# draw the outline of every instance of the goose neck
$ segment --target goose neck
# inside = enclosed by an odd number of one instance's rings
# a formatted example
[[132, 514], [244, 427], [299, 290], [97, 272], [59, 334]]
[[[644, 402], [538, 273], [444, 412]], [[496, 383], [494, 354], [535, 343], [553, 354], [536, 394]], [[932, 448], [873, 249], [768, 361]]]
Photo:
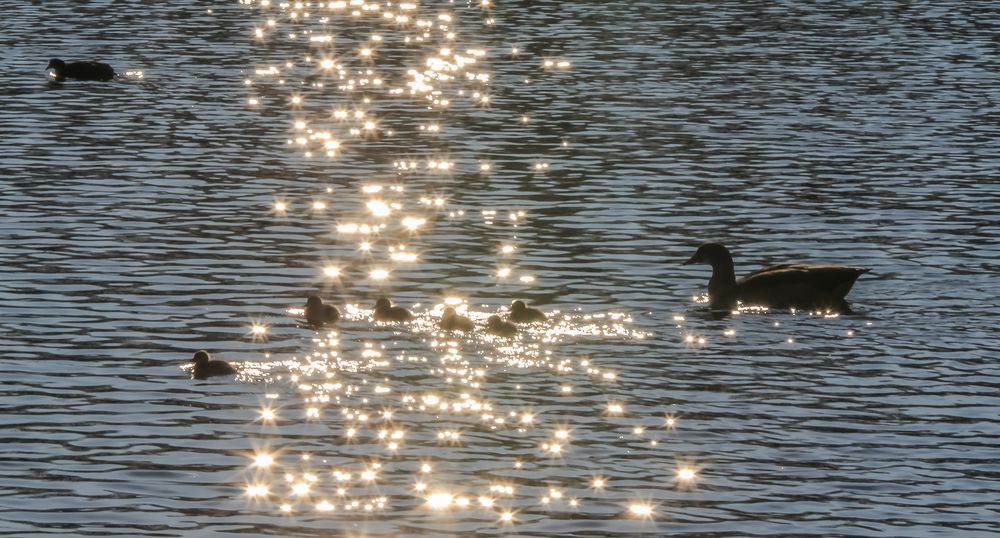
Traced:
[[708, 288], [710, 299], [723, 294], [734, 288], [736, 283], [734, 265], [731, 257], [726, 256], [727, 259], [717, 259], [712, 261], [712, 274]]

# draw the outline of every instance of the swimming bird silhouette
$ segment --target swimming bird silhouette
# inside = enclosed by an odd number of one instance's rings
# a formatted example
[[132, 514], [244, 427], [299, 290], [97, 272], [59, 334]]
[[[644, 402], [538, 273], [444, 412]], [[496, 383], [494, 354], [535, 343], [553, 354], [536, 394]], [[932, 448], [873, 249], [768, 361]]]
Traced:
[[373, 316], [376, 321], [393, 322], [407, 322], [416, 318], [408, 309], [401, 307], [392, 305], [389, 299], [383, 297], [378, 299], [375, 304]]
[[194, 353], [193, 359], [194, 365], [192, 372], [192, 377], [199, 380], [214, 376], [232, 375], [237, 373], [236, 369], [226, 361], [220, 360], [212, 360], [208, 352], [203, 349]]
[[515, 300], [510, 307], [508, 318], [511, 322], [518, 323], [528, 323], [546, 320], [546, 315], [540, 310], [535, 308], [527, 307], [523, 301], [519, 300]]
[[518, 331], [517, 325], [503, 320], [497, 315], [491, 315], [487, 321], [487, 332], [494, 335], [504, 337], [512, 337], [516, 335]]
[[446, 307], [443, 312], [439, 325], [442, 330], [447, 331], [459, 330], [465, 332], [472, 332], [475, 327], [474, 322], [468, 317], [457, 314], [456, 310], [452, 307]]
[[90, 80], [107, 81], [115, 78], [115, 71], [109, 64], [93, 61], [78, 61], [67, 63], [60, 59], [54, 58], [50, 60], [46, 69], [51, 69], [56, 82], [63, 82], [68, 78], [80, 80]]
[[339, 310], [334, 305], [325, 304], [319, 296], [315, 295], [310, 295], [307, 300], [307, 303], [304, 310], [307, 321], [312, 325], [317, 326], [321, 326], [327, 323], [333, 323], [339, 320], [340, 316]]
[[736, 279], [732, 256], [726, 247], [718, 243], [707, 243], [700, 246], [697, 251], [685, 264], [704, 263], [711, 265], [713, 270], [708, 287], [709, 304], [713, 310], [733, 310], [738, 303], [775, 308], [826, 309], [842, 312], [851, 311], [845, 298], [860, 275], [866, 273], [870, 269], [855, 266], [787, 264], [773, 266], [753, 272], [740, 279]]

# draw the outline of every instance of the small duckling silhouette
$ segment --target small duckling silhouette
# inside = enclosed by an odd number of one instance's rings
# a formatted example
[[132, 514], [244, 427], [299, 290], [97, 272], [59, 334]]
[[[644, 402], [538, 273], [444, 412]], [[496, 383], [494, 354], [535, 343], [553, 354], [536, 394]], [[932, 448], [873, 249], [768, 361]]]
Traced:
[[237, 373], [236, 369], [226, 361], [220, 360], [212, 360], [208, 352], [203, 349], [194, 353], [193, 359], [194, 365], [192, 372], [192, 377], [200, 380], [215, 376], [232, 375]]
[[68, 63], [60, 59], [53, 58], [49, 62], [47, 68], [52, 70], [56, 82], [63, 82], [68, 78], [80, 80], [92, 80], [107, 81], [115, 78], [115, 71], [109, 64], [93, 61], [79, 61]]
[[401, 307], [392, 305], [389, 299], [383, 297], [378, 299], [375, 304], [373, 316], [376, 321], [391, 322], [407, 322], [416, 318], [408, 309]]
[[315, 295], [309, 295], [305, 308], [305, 315], [307, 320], [311, 325], [318, 326], [322, 326], [327, 323], [333, 323], [339, 320], [341, 315], [338, 309], [334, 305], [325, 304], [319, 296]]
[[504, 337], [512, 337], [516, 335], [518, 331], [517, 326], [512, 323], [502, 320], [498, 315], [491, 315], [487, 321], [487, 332], [494, 335]]
[[452, 331], [457, 330], [465, 332], [472, 332], [476, 326], [470, 318], [458, 314], [454, 308], [450, 307], [446, 307], [443, 312], [439, 325], [440, 328], [445, 331]]
[[546, 315], [540, 310], [535, 308], [527, 307], [523, 301], [515, 300], [511, 306], [508, 318], [511, 322], [518, 323], [528, 323], [542, 321], [546, 320]]

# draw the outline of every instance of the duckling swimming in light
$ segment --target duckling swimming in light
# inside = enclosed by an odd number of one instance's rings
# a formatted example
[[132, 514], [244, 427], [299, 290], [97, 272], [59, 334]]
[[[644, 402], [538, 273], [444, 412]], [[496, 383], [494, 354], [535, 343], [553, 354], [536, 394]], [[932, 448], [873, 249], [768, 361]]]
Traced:
[[304, 310], [307, 321], [312, 325], [319, 327], [327, 323], [334, 323], [340, 319], [340, 311], [333, 305], [324, 304], [323, 300], [318, 295], [310, 295], [307, 300], [307, 303]]
[[713, 310], [733, 310], [738, 303], [775, 308], [793, 308], [831, 310], [842, 312], [851, 311], [845, 299], [856, 280], [870, 269], [853, 266], [786, 264], [769, 267], [751, 273], [741, 279], [736, 280], [732, 256], [726, 247], [717, 243], [708, 243], [700, 246], [697, 251], [685, 264], [704, 263], [711, 265], [713, 270], [708, 287], [709, 304]]
[[465, 332], [472, 332], [475, 327], [475, 323], [468, 317], [457, 314], [456, 310], [452, 307], [446, 307], [443, 312], [439, 325], [440, 329], [447, 331], [459, 330]]
[[375, 304], [373, 316], [376, 321], [391, 322], [407, 322], [416, 318], [408, 309], [401, 307], [392, 305], [389, 299], [383, 297], [378, 299]]
[[93, 61], [76, 61], [67, 64], [64, 60], [54, 58], [50, 60], [46, 69], [51, 69], [55, 82], [64, 82], [67, 78], [81, 80], [92, 80], [107, 81], [113, 79], [116, 74], [114, 70], [109, 64]]
[[518, 323], [531, 323], [545, 320], [546, 316], [541, 310], [527, 306], [522, 300], [515, 300], [510, 307], [508, 318], [511, 322]]
[[491, 315], [487, 321], [487, 332], [494, 335], [504, 337], [512, 337], [516, 335], [518, 331], [517, 326], [512, 323], [503, 320], [497, 315]]
[[208, 352], [204, 350], [195, 352], [193, 358], [194, 366], [192, 370], [192, 377], [201, 380], [214, 376], [232, 375], [237, 373], [236, 369], [226, 361], [220, 360], [212, 360]]

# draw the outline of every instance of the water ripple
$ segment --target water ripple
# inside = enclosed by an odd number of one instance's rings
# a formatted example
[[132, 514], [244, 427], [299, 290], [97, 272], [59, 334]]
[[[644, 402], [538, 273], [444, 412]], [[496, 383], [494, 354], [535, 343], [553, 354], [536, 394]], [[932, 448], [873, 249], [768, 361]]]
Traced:
[[[449, 108], [372, 91], [343, 90], [302, 61], [323, 48], [282, 37], [293, 25], [257, 40], [252, 33], [282, 11], [234, 2], [168, 4], [20, 3], [5, 12], [8, 59], [0, 92], [0, 318], [4, 486], [0, 495], [0, 535], [328, 535], [331, 531], [370, 536], [466, 534], [535, 536], [684, 535], [993, 536], [997, 517], [1000, 369], [996, 368], [1000, 192], [997, 182], [997, 8], [970, 4], [571, 3], [420, 4], [413, 18], [454, 13], [458, 50], [482, 48], [490, 83], [456, 81]], [[857, 263], [871, 268], [850, 294], [856, 314], [834, 318], [787, 312], [714, 319], [691, 297], [705, 292], [706, 269], [681, 266], [698, 243], [711, 239], [732, 244], [739, 273], [788, 259]], [[416, 26], [338, 15], [325, 25], [317, 13], [296, 28], [334, 33], [336, 59], [356, 72], [373, 66], [392, 88], [438, 43], [414, 44]], [[447, 296], [460, 296], [478, 323], [520, 297], [560, 316], [509, 341], [436, 335], [435, 320]], [[338, 157], [306, 156], [294, 142], [296, 121], [346, 134], [330, 110], [360, 106], [378, 120], [379, 137], [345, 136]], [[428, 221], [412, 234], [393, 219], [367, 254], [336, 226], [369, 221], [363, 184], [385, 185], [379, 196]], [[52, 56], [100, 59], [132, 74], [108, 83], [50, 85], [42, 68]], [[347, 313], [333, 337], [288, 314], [316, 289]], [[192, 382], [180, 366], [203, 347], [243, 370], [239, 379]], [[406, 329], [372, 324], [367, 308], [383, 292], [419, 315]], [[370, 281], [370, 272], [403, 242], [418, 261], [391, 265], [387, 281]], [[432, 511], [425, 500], [432, 491], [467, 497], [470, 507]], [[256, 78], [255, 70], [288, 62], [286, 86]], [[357, 56], [375, 31], [384, 38], [370, 63]], [[318, 476], [307, 498], [290, 489], [308, 474]], [[339, 495], [333, 470], [352, 473], [347, 494]], [[245, 488], [267, 478], [268, 496], [254, 499]], [[260, 451], [275, 455], [273, 468], [253, 467]], [[447, 174], [426, 169], [431, 159], [455, 164]], [[693, 484], [678, 481], [678, 468], [698, 469]], [[340, 280], [324, 278], [322, 267], [343, 264]], [[429, 395], [460, 407], [429, 411]], [[405, 432], [395, 453], [386, 447], [395, 428]], [[248, 333], [252, 322], [268, 325], [266, 340]], [[490, 92], [489, 107], [470, 102], [476, 90]], [[629, 510], [637, 502], [651, 507], [651, 520]], [[274, 407], [276, 420], [261, 421], [260, 410]], [[276, 199], [291, 204], [283, 215], [273, 212]], [[374, 484], [360, 477], [379, 463]], [[292, 85], [306, 103], [292, 107]]]

